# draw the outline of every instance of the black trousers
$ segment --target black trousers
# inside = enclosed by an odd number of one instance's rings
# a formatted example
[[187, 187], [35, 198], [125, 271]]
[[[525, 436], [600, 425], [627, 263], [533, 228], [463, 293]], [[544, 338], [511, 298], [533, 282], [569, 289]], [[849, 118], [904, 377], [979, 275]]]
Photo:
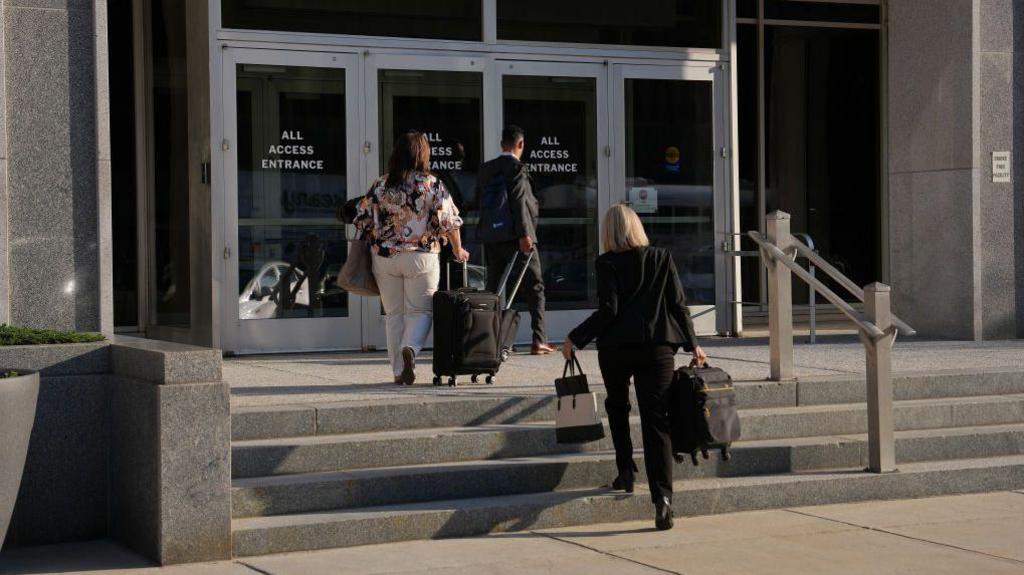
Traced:
[[640, 414], [646, 472], [653, 502], [665, 497], [672, 500], [672, 468], [673, 462], [670, 429], [668, 396], [674, 370], [674, 358], [676, 350], [670, 346], [652, 346], [647, 348], [603, 349], [599, 351], [599, 363], [607, 392], [605, 403], [619, 471], [631, 470], [633, 465], [633, 446], [630, 435], [629, 413], [631, 409], [628, 391], [631, 377], [635, 385]]
[[[544, 324], [545, 296], [539, 250], [531, 260], [516, 298], [523, 298], [527, 303], [531, 317], [532, 337], [534, 343], [546, 343], [547, 339]], [[518, 240], [510, 242], [492, 243], [486, 244], [484, 249], [487, 272], [487, 290], [493, 292], [497, 292], [498, 285], [508, 264], [519, 250]], [[521, 268], [516, 266], [508, 283], [512, 284]], [[506, 287], [511, 290], [512, 285]]]

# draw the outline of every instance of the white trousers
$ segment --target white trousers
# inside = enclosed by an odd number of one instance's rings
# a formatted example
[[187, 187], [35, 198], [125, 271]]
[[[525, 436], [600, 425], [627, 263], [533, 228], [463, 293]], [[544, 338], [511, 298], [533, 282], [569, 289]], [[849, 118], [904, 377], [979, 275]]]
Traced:
[[432, 326], [432, 296], [437, 291], [440, 277], [439, 254], [416, 252], [403, 252], [396, 256], [388, 258], [375, 255], [373, 259], [373, 272], [377, 281], [385, 314], [387, 345], [394, 375], [400, 375], [403, 367], [401, 351], [404, 347], [410, 347], [417, 355], [421, 350]]

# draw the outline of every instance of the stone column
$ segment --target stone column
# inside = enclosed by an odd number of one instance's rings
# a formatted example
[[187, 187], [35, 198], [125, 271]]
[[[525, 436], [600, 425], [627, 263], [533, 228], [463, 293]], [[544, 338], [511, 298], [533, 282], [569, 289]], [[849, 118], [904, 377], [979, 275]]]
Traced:
[[[981, 249], [982, 334], [985, 339], [1005, 339], [1024, 334], [1024, 263], [1024, 229], [1021, 211], [1024, 192], [1024, 61], [1024, 3], [1020, 0], [979, 0], [979, 39], [976, 43], [978, 71], [974, 74], [980, 84], [979, 127], [979, 187], [981, 215]], [[993, 182], [992, 154], [995, 150], [1016, 153], [1015, 170], [1011, 165], [1011, 182]]]
[[941, 2], [922, 0], [891, 0], [888, 10], [888, 124], [889, 146], [888, 168], [890, 273], [895, 311], [923, 335], [980, 339], [980, 265], [975, 257], [979, 242], [975, 157], [977, 95], [974, 74], [974, 0], [949, 0]]
[[6, 0], [0, 0], [0, 324], [9, 323], [9, 274], [8, 237], [9, 219], [7, 179], [7, 157], [6, 114], [6, 77], [5, 73], [6, 53], [5, 15], [6, 11]]
[[[6, 236], [6, 263], [0, 283], [0, 315], [16, 325], [88, 331], [112, 331], [109, 190], [109, 140], [106, 127], [107, 116], [105, 0], [73, 0], [57, 3], [21, 2], [2, 2], [4, 88], [2, 133], [6, 134], [6, 152], [0, 159], [0, 169], [5, 168], [6, 216], [2, 221]], [[0, 258], [4, 257], [4, 240], [0, 238]], [[0, 200], [0, 217], [4, 216], [4, 201]]]
[[[1013, 338], [1024, 331], [1024, 168], [1024, 72], [1020, 51], [1024, 27], [1024, 3], [1019, 0], [890, 0], [888, 11], [888, 89], [890, 273], [895, 311], [923, 335], [967, 339]], [[992, 151], [1012, 152], [1012, 183], [992, 182]]]

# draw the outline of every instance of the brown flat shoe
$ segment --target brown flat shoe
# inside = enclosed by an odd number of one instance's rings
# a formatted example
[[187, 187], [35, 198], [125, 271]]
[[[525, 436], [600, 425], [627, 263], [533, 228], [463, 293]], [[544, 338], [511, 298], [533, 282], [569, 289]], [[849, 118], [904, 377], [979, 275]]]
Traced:
[[552, 353], [556, 351], [554, 347], [545, 343], [534, 343], [531, 350], [532, 355], [544, 355]]

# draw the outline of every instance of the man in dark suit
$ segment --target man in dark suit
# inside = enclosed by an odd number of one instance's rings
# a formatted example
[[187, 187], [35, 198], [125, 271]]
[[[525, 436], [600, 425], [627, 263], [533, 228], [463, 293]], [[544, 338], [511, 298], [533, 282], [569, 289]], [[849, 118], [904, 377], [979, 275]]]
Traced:
[[[483, 243], [486, 262], [488, 290], [495, 291], [506, 267], [518, 251], [527, 254], [535, 248], [537, 240], [536, 229], [539, 211], [537, 200], [533, 193], [528, 171], [520, 160], [524, 149], [525, 140], [523, 130], [511, 124], [503, 130], [501, 144], [503, 152], [500, 156], [483, 164], [478, 173], [476, 196], [480, 202], [480, 222], [477, 229], [479, 237]], [[547, 342], [544, 324], [545, 297], [539, 251], [531, 260], [520, 288], [525, 295], [530, 310], [533, 341], [532, 352], [535, 356], [556, 351]]]

